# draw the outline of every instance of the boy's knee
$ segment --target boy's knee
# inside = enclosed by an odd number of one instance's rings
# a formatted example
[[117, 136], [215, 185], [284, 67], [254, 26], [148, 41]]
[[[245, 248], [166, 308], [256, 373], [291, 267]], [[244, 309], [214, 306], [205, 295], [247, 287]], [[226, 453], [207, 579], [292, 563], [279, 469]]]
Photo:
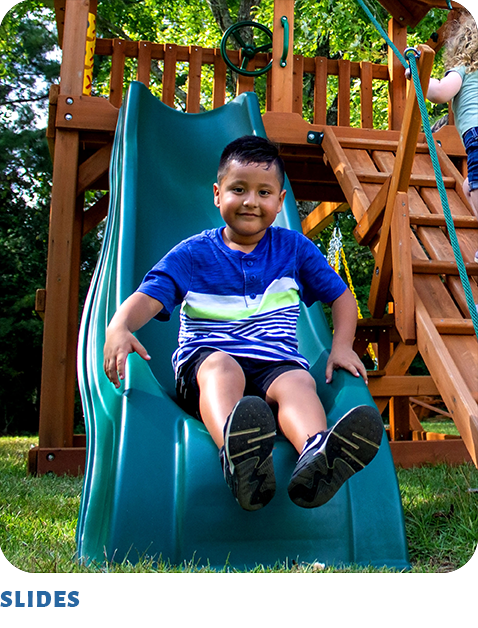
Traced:
[[221, 351], [213, 351], [202, 363], [198, 372], [198, 378], [201, 376], [210, 376], [213, 372], [216, 376], [220, 375], [243, 376], [243, 372], [241, 367], [237, 361], [230, 355]]
[[316, 393], [316, 383], [313, 377], [308, 371], [301, 369], [293, 369], [282, 374], [269, 386], [268, 394], [276, 395], [281, 394], [286, 396], [293, 393], [294, 397], [297, 395], [300, 397], [302, 393], [309, 392]]

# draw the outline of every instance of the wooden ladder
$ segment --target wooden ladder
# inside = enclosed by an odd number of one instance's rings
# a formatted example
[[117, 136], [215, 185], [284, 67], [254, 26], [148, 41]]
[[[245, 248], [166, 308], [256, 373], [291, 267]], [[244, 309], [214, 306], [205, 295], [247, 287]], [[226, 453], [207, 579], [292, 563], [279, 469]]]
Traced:
[[[440, 459], [457, 460], [464, 457], [464, 444], [470, 457], [478, 467], [478, 344], [448, 234], [429, 150], [420, 131], [421, 121], [413, 86], [409, 93], [401, 132], [326, 127], [323, 140], [324, 160], [331, 166], [357, 221], [355, 236], [360, 244], [369, 246], [375, 258], [375, 268], [370, 291], [369, 306], [373, 318], [358, 325], [355, 348], [362, 356], [369, 342], [378, 342], [378, 369], [370, 381], [370, 389], [381, 412], [390, 401], [390, 435], [392, 442], [427, 438], [410, 404], [411, 396], [440, 394], [463, 439], [453, 439], [434, 443], [430, 462]], [[470, 280], [474, 301], [478, 303], [478, 264], [473, 261], [478, 247], [478, 223], [462, 190], [463, 176], [442, 147], [437, 145], [438, 156], [461, 251]], [[344, 204], [322, 203], [303, 223], [304, 232], [311, 237], [323, 226], [334, 211], [343, 211]], [[419, 351], [431, 376], [407, 377], [408, 369]], [[420, 61], [420, 78], [427, 85], [434, 54], [425, 46]], [[405, 458], [412, 463], [418, 460], [411, 447]], [[386, 314], [386, 306], [393, 300], [393, 316]]]

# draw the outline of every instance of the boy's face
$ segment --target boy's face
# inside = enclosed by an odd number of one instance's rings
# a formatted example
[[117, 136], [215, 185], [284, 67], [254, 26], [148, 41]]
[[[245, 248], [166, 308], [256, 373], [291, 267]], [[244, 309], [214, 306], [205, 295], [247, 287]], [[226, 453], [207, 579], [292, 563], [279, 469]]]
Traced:
[[227, 240], [234, 244], [248, 246], [256, 244], [261, 240], [267, 228], [271, 225], [282, 208], [286, 190], [281, 190], [275, 165], [259, 164], [253, 164], [243, 165], [233, 159], [219, 185], [214, 183], [214, 200], [226, 225], [224, 233], [227, 245]]

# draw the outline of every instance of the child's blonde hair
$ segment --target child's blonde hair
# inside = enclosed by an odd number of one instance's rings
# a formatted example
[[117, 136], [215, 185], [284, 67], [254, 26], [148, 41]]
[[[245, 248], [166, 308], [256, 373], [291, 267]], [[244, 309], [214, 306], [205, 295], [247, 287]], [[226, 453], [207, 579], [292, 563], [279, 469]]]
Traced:
[[467, 68], [467, 72], [472, 72], [478, 70], [478, 30], [477, 25], [472, 15], [468, 11], [463, 10], [458, 19], [452, 23], [450, 29], [447, 33], [447, 39], [444, 63], [447, 70], [455, 67], [464, 66]]

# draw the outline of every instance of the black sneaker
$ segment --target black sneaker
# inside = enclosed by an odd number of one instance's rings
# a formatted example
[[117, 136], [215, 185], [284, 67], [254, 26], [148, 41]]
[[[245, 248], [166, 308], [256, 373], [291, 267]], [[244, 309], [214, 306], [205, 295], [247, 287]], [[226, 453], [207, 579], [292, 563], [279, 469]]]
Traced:
[[345, 481], [372, 461], [379, 449], [383, 432], [383, 421], [378, 411], [372, 407], [364, 405], [350, 410], [331, 428], [308, 439], [299, 458], [288, 487], [289, 496], [296, 505], [306, 508], [313, 508], [323, 505], [333, 497]]
[[236, 500], [243, 509], [250, 511], [258, 510], [267, 504], [274, 496], [276, 484], [273, 466], [272, 452], [276, 430], [275, 420], [271, 410], [267, 403], [259, 397], [245, 396], [237, 403], [227, 420], [224, 429], [224, 446], [220, 451], [220, 457], [226, 482], [230, 488]]

